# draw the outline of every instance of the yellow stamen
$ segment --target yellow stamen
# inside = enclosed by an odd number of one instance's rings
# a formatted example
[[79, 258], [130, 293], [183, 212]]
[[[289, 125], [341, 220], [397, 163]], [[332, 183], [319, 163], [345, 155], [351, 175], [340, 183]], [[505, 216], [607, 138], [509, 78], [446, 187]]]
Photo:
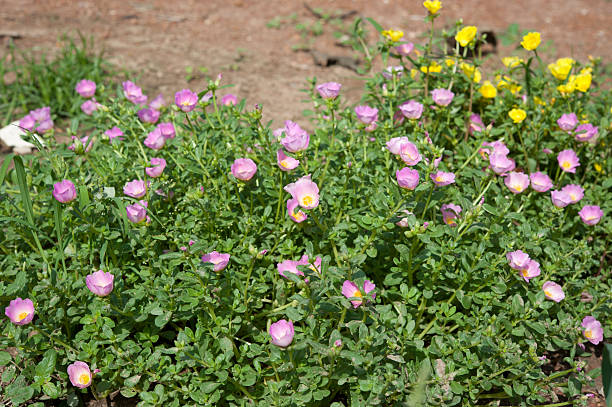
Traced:
[[569, 169], [571, 167], [571, 163], [568, 161], [566, 161], [562, 163], [562, 167], [566, 169]]
[[521, 273], [523, 277], [527, 277], [529, 276], [529, 272], [528, 269], [523, 269], [522, 268]]
[[546, 290], [544, 292], [547, 297], [553, 297], [553, 294], [550, 292], [552, 291]]
[[289, 166], [288, 161], [286, 160], [282, 160], [281, 162], [280, 160], [280, 165], [285, 168], [288, 168]]
[[354, 292], [352, 296], [353, 297], [357, 297], [361, 298], [363, 297], [362, 293], [358, 290]]
[[523, 189], [522, 185], [515, 185], [514, 188], [516, 191], [521, 192]]
[[78, 382], [83, 385], [85, 385], [89, 383], [90, 379], [90, 375], [86, 373], [82, 373], [78, 378]]
[[584, 336], [589, 339], [592, 339], [594, 335], [593, 334], [591, 330], [589, 329], [584, 331]]
[[438, 182], [443, 182], [442, 176], [440, 175], [439, 175], [434, 179]]
[[19, 314], [18, 315], [18, 320], [21, 321], [25, 319], [28, 315], [28, 313], [27, 312], [23, 312]]
[[446, 224], [450, 225], [452, 224], [456, 224], [456, 222], [454, 218], [451, 218], [446, 220]]
[[308, 206], [312, 205], [313, 201], [314, 201], [312, 197], [307, 195], [302, 198], [302, 206]]
[[577, 198], [577, 196], [575, 194], [571, 193], [569, 195], [572, 200], [576, 200]]

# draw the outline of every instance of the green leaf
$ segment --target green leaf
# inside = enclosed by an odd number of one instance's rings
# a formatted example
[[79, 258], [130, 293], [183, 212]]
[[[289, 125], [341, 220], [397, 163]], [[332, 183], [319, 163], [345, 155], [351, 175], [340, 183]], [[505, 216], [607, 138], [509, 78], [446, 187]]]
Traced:
[[380, 33], [382, 33], [382, 31], [384, 31], [383, 27], [377, 22], [373, 19], [369, 17], [367, 17], [366, 20], [371, 23], [374, 28]]
[[4, 161], [1, 167], [0, 168], [0, 185], [3, 183], [7, 173], [8, 173], [8, 168], [14, 155], [10, 154], [5, 157], [4, 156]]
[[11, 355], [7, 352], [3, 351], [0, 351], [0, 366], [4, 366], [8, 364], [11, 360], [12, 359]]
[[49, 377], [55, 369], [56, 360], [57, 358], [57, 354], [55, 350], [51, 349], [46, 352], [44, 357], [38, 364], [35, 369], [35, 375], [43, 377]]

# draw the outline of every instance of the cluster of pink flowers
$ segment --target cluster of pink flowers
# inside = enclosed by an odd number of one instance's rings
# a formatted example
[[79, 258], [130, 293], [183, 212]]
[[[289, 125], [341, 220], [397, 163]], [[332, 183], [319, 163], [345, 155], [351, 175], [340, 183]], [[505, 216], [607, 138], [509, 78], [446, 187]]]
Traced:
[[310, 174], [309, 174], [302, 177], [295, 182], [289, 184], [284, 187], [284, 190], [293, 196], [287, 203], [287, 207], [290, 217], [298, 223], [306, 219], [305, 215], [300, 215], [300, 212], [296, 213], [295, 209], [298, 205], [304, 209], [310, 210], [316, 208], [319, 204], [319, 189], [316, 183], [311, 180]]
[[598, 133], [598, 127], [594, 126], [589, 123], [585, 123], [578, 125], [579, 121], [575, 113], [570, 113], [564, 114], [557, 120], [558, 127], [569, 134], [573, 134], [576, 140], [584, 142], [590, 141], [597, 137]]
[[511, 268], [518, 270], [522, 278], [527, 282], [532, 278], [536, 277], [540, 275], [540, 266], [538, 262], [534, 260], [532, 260], [528, 254], [520, 250], [512, 251], [505, 254]]
[[175, 137], [175, 129], [173, 124], [169, 122], [159, 124], [150, 132], [149, 132], [143, 143], [146, 146], [154, 150], [159, 150], [163, 148], [168, 139], [171, 139]]
[[25, 130], [32, 132], [37, 131], [35, 132], [44, 133], [48, 131], [53, 128], [54, 124], [50, 114], [50, 107], [43, 107], [31, 111], [19, 121], [19, 127]]

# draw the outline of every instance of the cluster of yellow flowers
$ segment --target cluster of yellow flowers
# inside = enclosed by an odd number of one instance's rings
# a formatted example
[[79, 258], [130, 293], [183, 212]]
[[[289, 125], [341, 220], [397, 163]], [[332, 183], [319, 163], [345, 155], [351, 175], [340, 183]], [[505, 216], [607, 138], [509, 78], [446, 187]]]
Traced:
[[462, 62], [459, 67], [460, 67], [465, 75], [476, 83], [480, 83], [482, 76], [480, 70], [476, 67], [467, 63]]
[[565, 95], [570, 94], [576, 90], [582, 92], [586, 92], [590, 88], [592, 81], [592, 68], [588, 67], [582, 69], [578, 75], [570, 75], [569, 78], [565, 84], [560, 84], [557, 88], [561, 93]]

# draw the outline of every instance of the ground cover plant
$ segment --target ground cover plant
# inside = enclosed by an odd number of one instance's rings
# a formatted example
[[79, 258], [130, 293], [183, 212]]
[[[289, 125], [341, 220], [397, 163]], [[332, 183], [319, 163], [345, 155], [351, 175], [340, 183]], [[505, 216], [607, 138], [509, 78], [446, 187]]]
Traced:
[[[529, 32], [498, 74], [487, 79], [479, 67], [482, 60], [465, 58], [479, 41], [478, 28], [458, 26], [453, 35], [458, 46], [448, 57], [433, 58], [434, 37], [420, 47], [402, 41], [402, 32], [383, 28], [370, 19], [381, 35], [375, 51], [390, 67], [369, 78], [361, 105], [344, 106], [341, 84], [312, 81], [310, 92], [316, 126], [310, 133], [291, 120], [276, 130], [262, 123], [261, 106], [247, 106], [228, 90], [220, 76], [199, 90], [178, 90], [173, 101], [147, 97], [133, 81], [118, 85], [116, 96], [99, 97], [96, 82], [84, 76], [71, 91], [80, 96], [82, 116], [72, 120], [73, 140], [67, 145], [54, 143], [53, 110], [42, 107], [23, 116], [20, 126], [40, 134], [46, 143], [36, 157], [12, 157], [0, 169], [1, 214], [1, 298], [6, 317], [0, 339], [3, 391], [1, 401], [17, 405], [54, 399], [69, 405], [119, 392], [143, 405], [352, 405], [545, 405], [586, 404], [589, 397], [582, 389], [600, 371], [586, 372], [581, 359], [610, 337], [610, 261], [608, 256], [612, 160], [609, 153], [612, 98], [609, 89], [601, 89], [597, 60], [582, 63], [568, 58], [544, 62], [537, 53], [541, 35]], [[424, 2], [433, 29], [440, 2]], [[564, 368], [552, 369], [553, 357]]]

